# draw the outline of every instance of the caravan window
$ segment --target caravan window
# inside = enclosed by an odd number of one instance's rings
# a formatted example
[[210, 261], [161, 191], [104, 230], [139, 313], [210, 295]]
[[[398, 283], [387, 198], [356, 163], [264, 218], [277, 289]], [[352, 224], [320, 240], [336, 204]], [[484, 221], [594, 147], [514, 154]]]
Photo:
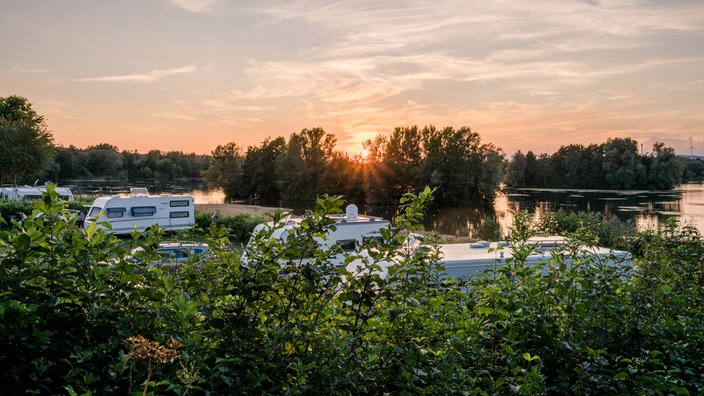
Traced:
[[170, 207], [186, 207], [190, 206], [190, 201], [188, 200], [173, 200], [171, 201], [170, 202]]
[[341, 247], [343, 251], [348, 252], [354, 252], [356, 249], [356, 241], [355, 239], [352, 239], [348, 240], [337, 240], [336, 243]]
[[106, 212], [108, 218], [116, 218], [123, 217], [126, 210], [125, 208], [108, 208], [107, 207]]
[[146, 217], [153, 216], [156, 212], [156, 207], [154, 206], [145, 206], [141, 207], [132, 207], [131, 209], [131, 213], [133, 217]]
[[178, 211], [176, 212], [170, 212], [170, 218], [185, 218], [189, 217], [189, 212], [187, 211]]

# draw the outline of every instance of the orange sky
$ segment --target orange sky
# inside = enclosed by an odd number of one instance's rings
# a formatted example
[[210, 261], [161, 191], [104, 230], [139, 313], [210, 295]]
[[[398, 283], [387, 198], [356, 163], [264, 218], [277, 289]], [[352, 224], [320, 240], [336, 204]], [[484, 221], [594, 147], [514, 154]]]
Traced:
[[359, 153], [362, 141], [404, 125], [467, 126], [480, 133], [483, 142], [495, 144], [511, 156], [516, 150], [552, 153], [562, 145], [600, 143], [611, 137], [633, 137], [648, 149], [659, 140], [683, 154], [704, 154], [704, 5], [704, 1], [566, 1], [526, 0], [519, 2], [449, 0], [427, 1], [226, 1], [222, 0], [82, 1], [38, 0], [6, 3], [0, 16], [0, 97], [14, 94], [26, 97], [46, 119], [58, 144], [82, 147], [108, 142], [123, 150], [210, 153], [217, 145], [234, 142], [243, 147], [260, 144], [267, 137], [287, 136], [304, 128], [321, 127], [338, 137], [337, 149]]

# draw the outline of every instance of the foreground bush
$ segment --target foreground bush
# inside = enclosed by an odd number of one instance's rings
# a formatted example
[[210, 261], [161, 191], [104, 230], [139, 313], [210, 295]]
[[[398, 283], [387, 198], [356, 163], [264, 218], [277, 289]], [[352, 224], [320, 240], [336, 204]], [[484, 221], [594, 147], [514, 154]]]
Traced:
[[[366, 251], [348, 258], [358, 260], [363, 275], [355, 277], [335, 264], [332, 251], [320, 251], [311, 242], [313, 235], [322, 235], [330, 223], [325, 214], [341, 211], [342, 201], [336, 198], [322, 199], [285, 243], [268, 239], [260, 232], [248, 247], [249, 265], [242, 265], [239, 254], [232, 251], [224, 228], [214, 229], [206, 238], [215, 254], [204, 268], [189, 266], [173, 273], [156, 268], [145, 270], [125, 254], [133, 246], [154, 247], [162, 235], [136, 235], [123, 241], [92, 228], [78, 230], [72, 222], [51, 216], [63, 207], [50, 192], [34, 209], [51, 215], [45, 219], [16, 222], [0, 235], [0, 394], [388, 394], [583, 394], [702, 393], [704, 326], [702, 292], [702, 237], [695, 232], [673, 226], [670, 232], [642, 234], [647, 241], [634, 268], [597, 267], [587, 260], [569, 263], [557, 254], [541, 268], [527, 267], [524, 259], [532, 251], [520, 242], [531, 234], [520, 218], [510, 239], [515, 258], [511, 264], [462, 284], [439, 284], [437, 258], [432, 251], [411, 256], [399, 255], [396, 248], [408, 232], [415, 232], [433, 193], [427, 190], [417, 196], [405, 196], [395, 227], [384, 234], [384, 243], [370, 241]], [[377, 271], [379, 264], [390, 259], [396, 263], [382, 279]], [[589, 230], [579, 230], [574, 241], [587, 238]], [[283, 216], [277, 212], [272, 220], [281, 224]]]

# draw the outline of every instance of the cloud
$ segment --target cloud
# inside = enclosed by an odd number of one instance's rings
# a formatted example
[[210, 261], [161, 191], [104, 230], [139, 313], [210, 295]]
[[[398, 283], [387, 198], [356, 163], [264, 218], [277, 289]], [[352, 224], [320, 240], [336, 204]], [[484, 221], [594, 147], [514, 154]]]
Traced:
[[151, 116], [154, 117], [171, 119], [187, 121], [192, 121], [197, 119], [195, 117], [179, 113], [152, 113]]
[[10, 65], [9, 70], [13, 72], [26, 73], [48, 73], [54, 71], [50, 69], [32, 68], [17, 66], [11, 66]]
[[173, 4], [180, 8], [190, 12], [206, 14], [214, 12], [219, 5], [221, 1], [219, 0], [170, 0], [172, 4]]
[[87, 82], [153, 82], [173, 75], [191, 73], [197, 70], [197, 66], [189, 65], [184, 67], [161, 70], [153, 70], [145, 73], [137, 74], [96, 77], [81, 78], [75, 79], [72, 81]]

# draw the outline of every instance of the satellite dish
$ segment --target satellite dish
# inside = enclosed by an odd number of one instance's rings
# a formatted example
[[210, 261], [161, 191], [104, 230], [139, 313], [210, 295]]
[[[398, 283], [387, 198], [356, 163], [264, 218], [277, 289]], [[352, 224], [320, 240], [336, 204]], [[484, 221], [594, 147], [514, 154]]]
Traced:
[[352, 218], [356, 218], [358, 215], [358, 207], [356, 206], [357, 205], [351, 204], [346, 207], [346, 216]]

